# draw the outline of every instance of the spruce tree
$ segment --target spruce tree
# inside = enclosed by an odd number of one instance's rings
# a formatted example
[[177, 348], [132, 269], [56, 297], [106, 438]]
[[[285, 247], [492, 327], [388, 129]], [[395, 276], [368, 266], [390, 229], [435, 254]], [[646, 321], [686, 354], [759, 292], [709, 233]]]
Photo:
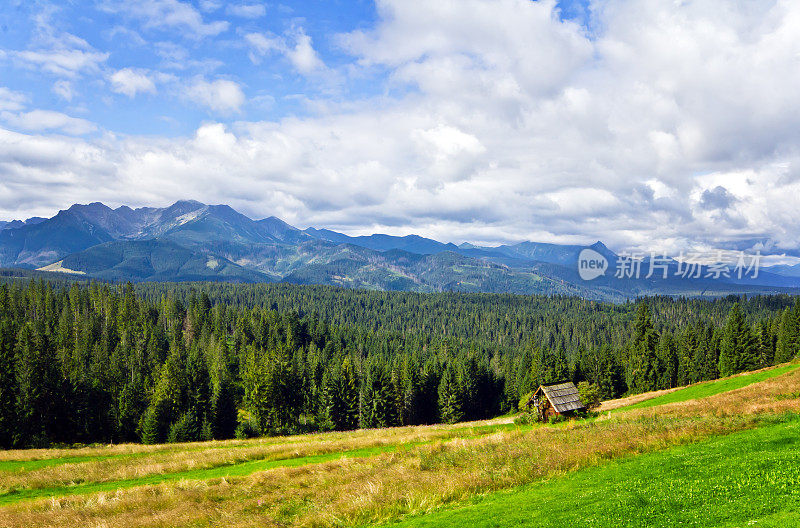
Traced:
[[747, 370], [756, 368], [758, 361], [758, 355], [755, 340], [743, 317], [739, 303], [735, 303], [731, 309], [722, 336], [719, 361], [719, 370], [720, 376], [727, 376]]
[[346, 356], [343, 361], [341, 369], [339, 386], [341, 391], [342, 409], [343, 413], [340, 425], [342, 430], [350, 430], [358, 427], [359, 409], [359, 394], [358, 379], [356, 373], [349, 356]]
[[319, 428], [324, 431], [333, 430], [341, 430], [341, 424], [343, 420], [343, 411], [339, 385], [337, 377], [331, 368], [327, 368], [324, 373], [321, 384], [321, 412], [318, 418]]
[[396, 425], [395, 416], [394, 396], [392, 390], [391, 379], [384, 364], [380, 362], [373, 367], [371, 375], [371, 388], [370, 392], [372, 396], [371, 407], [371, 427], [385, 427]]
[[770, 328], [768, 320], [762, 320], [757, 326], [755, 337], [757, 354], [757, 360], [754, 368], [763, 368], [768, 367], [774, 364], [776, 340]]
[[656, 349], [659, 337], [654, 328], [647, 303], [639, 303], [634, 323], [633, 334], [628, 350], [627, 383], [632, 392], [644, 392], [654, 390], [658, 387], [658, 360]]
[[55, 388], [56, 380], [55, 361], [42, 327], [30, 322], [23, 325], [17, 340], [16, 379], [17, 388], [16, 403], [18, 428], [14, 444], [46, 447], [53, 439], [49, 433], [56, 428], [55, 404], [59, 401]]
[[8, 449], [12, 447], [17, 424], [17, 385], [15, 377], [14, 329], [9, 320], [0, 320], [0, 448]]
[[659, 374], [656, 389], [669, 389], [677, 386], [679, 360], [676, 341], [670, 332], [665, 332], [661, 337], [659, 342], [657, 355], [658, 357], [658, 367]]
[[783, 363], [789, 361], [797, 356], [800, 348], [800, 326], [797, 315], [798, 313], [797, 303], [794, 309], [786, 308], [783, 311], [780, 318], [774, 362], [777, 363]]
[[443, 372], [438, 389], [439, 411], [441, 421], [445, 423], [455, 423], [463, 419], [464, 414], [463, 407], [463, 399], [455, 370], [452, 366], [448, 365]]

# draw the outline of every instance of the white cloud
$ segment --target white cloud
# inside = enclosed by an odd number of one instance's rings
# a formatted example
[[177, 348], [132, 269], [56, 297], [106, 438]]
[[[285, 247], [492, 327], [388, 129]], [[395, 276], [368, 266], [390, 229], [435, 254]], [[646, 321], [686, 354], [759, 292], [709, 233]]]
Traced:
[[279, 51], [285, 48], [283, 41], [277, 37], [270, 35], [266, 35], [259, 33], [249, 33], [244, 36], [245, 40], [251, 47], [253, 52], [261, 57], [271, 51]]
[[0, 87], [0, 111], [8, 111], [15, 112], [23, 109], [28, 101], [28, 97], [24, 94], [19, 92], [13, 91], [5, 87]]
[[[348, 101], [310, 100], [319, 114], [260, 123], [207, 124], [185, 138], [58, 139], [0, 133], [0, 165], [5, 179], [21, 186], [32, 180], [60, 186], [58, 209], [71, 201], [130, 201], [131, 205], [162, 204], [187, 196], [230, 204], [256, 217], [274, 214], [300, 226], [327, 226], [355, 233], [382, 231], [403, 234], [414, 232], [446, 240], [483, 242], [527, 239], [578, 243], [601, 239], [613, 246], [674, 251], [691, 246], [730, 245], [749, 238], [769, 238], [777, 248], [798, 248], [800, 212], [793, 197], [800, 194], [800, 36], [800, 4], [790, 0], [675, 2], [656, 0], [606, 0], [593, 3], [592, 35], [577, 24], [560, 20], [553, 0], [464, 0], [421, 3], [402, 0], [380, 0], [376, 27], [342, 36], [339, 41], [353, 56], [352, 77], [355, 81], [384, 82], [373, 99]], [[295, 28], [281, 35], [252, 33], [245, 36], [254, 62], [272, 53], [286, 57], [300, 73], [326, 70], [306, 33]], [[196, 78], [186, 89], [186, 97], [220, 115], [240, 112], [246, 100], [240, 86], [231, 80]], [[30, 208], [39, 211], [50, 198], [32, 198]]]
[[67, 32], [59, 31], [55, 26], [51, 18], [59, 9], [53, 4], [44, 4], [43, 9], [33, 16], [33, 22], [35, 26], [29, 50], [9, 51], [8, 53], [16, 62], [28, 67], [39, 68], [44, 71], [60, 77], [76, 78], [83, 74], [91, 74], [99, 72], [101, 66], [107, 59], [110, 54], [97, 51], [84, 39]]
[[52, 50], [33, 50], [13, 52], [13, 56], [24, 63], [38, 67], [47, 72], [55, 75], [73, 78], [82, 73], [95, 73], [99, 71], [99, 66], [108, 59], [109, 54], [100, 52], [75, 49], [54, 49]]
[[201, 9], [205, 12], [212, 12], [217, 10], [223, 5], [220, 2], [212, 0], [200, 0], [199, 5]]
[[294, 66], [300, 73], [307, 74], [317, 71], [324, 68], [324, 64], [312, 46], [312, 39], [300, 28], [294, 34], [294, 43], [288, 47], [285, 53]]
[[[190, 4], [176, 0], [138, 0], [134, 2], [126, 1], [108, 0], [100, 7], [109, 12], [126, 14], [131, 17], [142, 21], [144, 28], [161, 30], [180, 29], [186, 37], [199, 38], [216, 36], [228, 29], [229, 23], [225, 21], [204, 22], [201, 13]], [[207, 2], [204, 7], [211, 7]]]
[[239, 85], [233, 81], [221, 79], [211, 81], [207, 81], [203, 79], [196, 79], [187, 88], [187, 93], [188, 98], [198, 104], [207, 108], [215, 113], [226, 115], [239, 112], [241, 107], [245, 101], [245, 96]]
[[251, 18], [251, 19], [263, 17], [266, 13], [266, 9], [265, 5], [258, 3], [251, 3], [249, 4], [236, 4], [238, 5], [229, 4], [226, 9], [226, 13], [243, 18]]
[[0, 116], [5, 122], [14, 127], [27, 131], [58, 131], [72, 135], [84, 135], [94, 131], [97, 129], [96, 125], [84, 119], [75, 118], [59, 112], [53, 111], [36, 109], [32, 111], [18, 114], [12, 114], [8, 112], [3, 112]]
[[64, 79], [60, 79], [55, 82], [52, 87], [52, 92], [54, 93], [66, 101], [71, 102], [75, 95], [75, 90], [73, 84], [69, 81]]
[[294, 28], [280, 37], [270, 34], [250, 33], [245, 35], [245, 40], [251, 47], [250, 59], [257, 64], [261, 57], [271, 52], [276, 52], [285, 56], [299, 73], [306, 75], [326, 70], [326, 66], [317, 53], [313, 46], [311, 37], [301, 28]]
[[136, 46], [144, 46], [148, 43], [139, 33], [129, 28], [122, 26], [116, 26], [105, 32], [105, 37], [111, 41], [118, 39], [119, 37], [123, 37], [127, 39]]
[[146, 72], [130, 68], [126, 68], [117, 71], [111, 75], [112, 90], [117, 93], [123, 94], [133, 99], [138, 93], [156, 93], [156, 86]]

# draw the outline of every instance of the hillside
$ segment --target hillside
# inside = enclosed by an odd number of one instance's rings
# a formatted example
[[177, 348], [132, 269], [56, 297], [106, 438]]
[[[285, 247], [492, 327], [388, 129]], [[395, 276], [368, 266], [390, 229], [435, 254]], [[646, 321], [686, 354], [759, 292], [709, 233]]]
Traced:
[[[488, 247], [437, 241], [417, 235], [395, 236], [380, 234], [353, 237], [324, 228], [299, 229], [273, 216], [256, 221], [225, 205], [208, 205], [194, 201], [179, 201], [168, 207], [112, 208], [98, 202], [85, 205], [76, 204], [48, 219], [7, 222], [0, 226], [0, 266], [82, 274], [95, 279], [119, 281], [170, 281], [283, 282], [295, 284], [320, 284], [393, 291], [436, 292], [440, 291], [530, 294], [566, 294], [601, 300], [620, 301], [633, 296], [660, 294], [691, 296], [793, 292], [800, 286], [800, 278], [785, 266], [760, 270], [759, 276], [707, 278], [708, 268], [702, 268], [699, 279], [681, 276], [676, 261], [670, 261], [668, 278], [648, 278], [650, 261], [643, 261], [639, 278], [618, 278], [613, 275], [619, 257], [600, 241], [588, 246], [525, 242]], [[581, 279], [577, 271], [578, 256], [583, 249], [590, 249], [606, 259], [608, 266], [606, 274], [591, 281]]]
[[741, 525], [787, 526], [800, 515], [795, 490], [800, 468], [797, 464], [800, 402], [800, 368], [780, 367], [779, 374], [744, 387], [696, 399], [553, 425], [517, 426], [497, 420], [444, 426], [407, 427], [272, 438], [145, 446], [126, 445], [0, 452], [0, 523], [4, 526], [73, 526], [85, 523], [124, 526], [249, 525], [255, 523], [295, 526], [355, 526], [403, 520], [405, 526], [494, 526], [500, 521], [520, 526], [683, 524], [702, 527]]

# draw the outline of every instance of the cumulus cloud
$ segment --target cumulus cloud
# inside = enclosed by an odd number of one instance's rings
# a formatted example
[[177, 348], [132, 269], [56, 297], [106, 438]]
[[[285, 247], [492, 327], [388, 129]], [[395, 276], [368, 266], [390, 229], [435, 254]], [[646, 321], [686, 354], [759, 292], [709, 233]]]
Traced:
[[263, 56], [271, 52], [277, 52], [285, 57], [299, 73], [306, 75], [325, 70], [325, 65], [314, 48], [311, 37], [301, 28], [297, 27], [292, 29], [282, 36], [276, 36], [271, 34], [251, 33], [245, 35], [245, 40], [251, 48], [250, 59], [257, 64]]
[[143, 71], [130, 68], [125, 68], [115, 72], [109, 77], [112, 84], [112, 90], [117, 93], [123, 94], [133, 99], [138, 93], [156, 93], [156, 87], [152, 79]]
[[6, 112], [0, 113], [0, 118], [13, 127], [28, 131], [57, 131], [72, 135], [83, 135], [94, 131], [98, 128], [94, 124], [84, 119], [72, 117], [62, 113], [54, 111], [36, 109], [29, 112], [14, 114]]
[[[346, 71], [353, 78], [382, 83], [376, 97], [342, 102], [311, 100], [320, 113], [273, 122], [207, 123], [189, 137], [170, 139], [137, 138], [111, 139], [42, 138], [34, 134], [0, 134], [0, 167], [7, 181], [57, 181], [64, 200], [159, 205], [187, 196], [229, 204], [257, 218], [274, 214], [300, 226], [326, 226], [357, 234], [380, 231], [402, 234], [415, 232], [444, 240], [490, 243], [525, 239], [586, 244], [599, 238], [615, 248], [675, 251], [692, 247], [737, 247], [759, 239], [775, 250], [797, 247], [800, 212], [791, 198], [800, 192], [800, 68], [800, 4], [787, 0], [724, 1], [665, 3], [660, 0], [607, 0], [592, 2], [590, 28], [560, 18], [555, 0], [447, 0], [427, 3], [379, 0], [376, 26], [340, 36], [338, 42], [354, 59]], [[306, 32], [294, 28], [284, 34], [252, 33], [245, 36], [254, 63], [273, 53], [282, 55], [303, 75], [326, 69]], [[246, 99], [239, 84], [207, 74], [188, 83], [186, 97], [218, 115], [237, 115]], [[41, 214], [42, 203], [32, 199], [30, 208]]]
[[705, 209], [726, 209], [732, 205], [737, 199], [725, 188], [721, 186], [718, 186], [713, 189], [707, 189], [702, 192], [700, 199], [700, 205]]
[[212, 81], [208, 81], [204, 79], [195, 79], [187, 88], [186, 94], [188, 98], [198, 104], [207, 108], [215, 113], [226, 115], [239, 112], [241, 107], [245, 101], [245, 96], [240, 86], [231, 80], [219, 79]]

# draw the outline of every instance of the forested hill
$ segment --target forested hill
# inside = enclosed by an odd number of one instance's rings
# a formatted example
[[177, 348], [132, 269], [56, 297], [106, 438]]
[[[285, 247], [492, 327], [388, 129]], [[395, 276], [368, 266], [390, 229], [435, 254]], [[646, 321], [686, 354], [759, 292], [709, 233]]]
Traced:
[[595, 303], [573, 298], [361, 292], [322, 287], [187, 285], [138, 285], [76, 284], [66, 287], [35, 280], [0, 283], [0, 445], [22, 447], [57, 443], [127, 441], [157, 442], [448, 421], [482, 418], [513, 410], [520, 397], [542, 383], [571, 379], [595, 383], [605, 397], [671, 387], [769, 365], [796, 357], [800, 340], [800, 306], [786, 297], [710, 301], [655, 299], [624, 305]]
[[739, 302], [749, 322], [767, 319], [794, 305], [795, 297], [787, 295], [741, 297], [733, 296], [702, 300], [695, 298], [679, 299], [663, 296], [645, 298], [620, 304], [599, 302], [572, 296], [520, 295], [511, 294], [386, 292], [314, 285], [259, 284], [237, 285], [221, 283], [134, 284], [137, 293], [152, 302], [157, 302], [166, 294], [174, 295], [186, 304], [194, 294], [206, 294], [211, 302], [240, 307], [257, 307], [315, 317], [340, 326], [354, 326], [375, 332], [425, 336], [429, 338], [454, 338], [478, 342], [485, 346], [519, 349], [530, 345], [564, 349], [571, 358], [582, 348], [596, 348], [605, 344], [616, 349], [623, 347], [628, 339], [638, 303], [646, 302], [653, 311], [653, 323], [657, 331], [673, 331], [701, 321], [717, 326], [723, 325], [733, 305]]

